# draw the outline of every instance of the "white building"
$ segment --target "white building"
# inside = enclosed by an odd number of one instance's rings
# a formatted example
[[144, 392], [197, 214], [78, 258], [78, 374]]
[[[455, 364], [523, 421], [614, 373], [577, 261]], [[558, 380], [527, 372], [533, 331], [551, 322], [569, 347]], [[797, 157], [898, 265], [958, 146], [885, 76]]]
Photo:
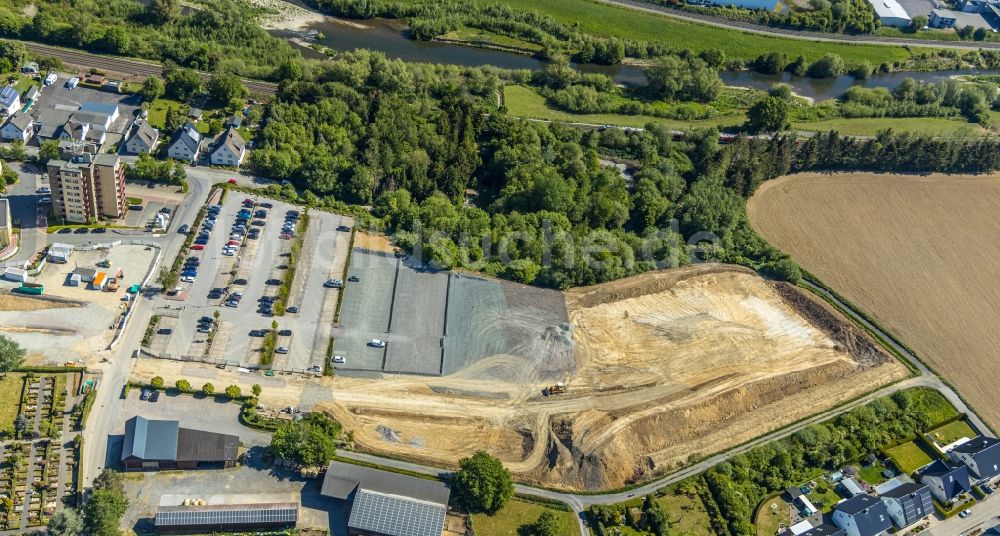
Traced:
[[883, 26], [900, 27], [907, 27], [911, 25], [912, 19], [897, 0], [868, 0], [873, 6], [877, 16]]
[[170, 158], [189, 162], [193, 162], [197, 160], [200, 152], [202, 137], [193, 124], [189, 122], [182, 127], [177, 133], [168, 147], [167, 153]]
[[34, 125], [33, 119], [26, 113], [14, 113], [9, 119], [0, 129], [0, 136], [5, 141], [14, 141], [18, 140], [26, 143], [33, 135]]
[[21, 105], [20, 94], [13, 86], [7, 86], [0, 89], [0, 113], [7, 115], [11, 115], [20, 109]]
[[79, 108], [81, 112], [93, 113], [107, 115], [110, 119], [110, 123], [112, 123], [118, 119], [120, 112], [118, 105], [114, 103], [104, 103], [87, 101], [83, 103]]
[[127, 151], [132, 154], [151, 153], [159, 140], [159, 131], [144, 121], [137, 121], [132, 131], [131, 135], [126, 142], [125, 146]]
[[216, 140], [214, 147], [210, 155], [210, 163], [213, 165], [237, 167], [241, 164], [246, 152], [246, 142], [234, 127], [230, 126], [220, 134]]

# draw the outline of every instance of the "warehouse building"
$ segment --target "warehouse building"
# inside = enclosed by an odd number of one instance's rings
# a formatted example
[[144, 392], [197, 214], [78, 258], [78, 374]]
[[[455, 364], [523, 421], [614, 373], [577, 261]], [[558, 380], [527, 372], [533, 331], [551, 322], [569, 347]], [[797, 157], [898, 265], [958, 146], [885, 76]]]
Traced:
[[883, 26], [887, 26], [904, 28], [911, 25], [912, 19], [906, 11], [897, 0], [869, 0], [873, 7], [879, 20]]
[[228, 468], [234, 466], [238, 455], [239, 436], [196, 430], [179, 427], [178, 420], [150, 420], [137, 416], [126, 421], [125, 436], [121, 460], [126, 470], [196, 469], [201, 468]]
[[217, 532], [272, 531], [295, 528], [298, 517], [298, 504], [284, 503], [233, 504], [199, 504], [168, 506], [160, 506], [155, 515], [154, 524], [157, 534], [211, 534]]
[[348, 523], [348, 534], [352, 536], [441, 536], [445, 522], [450, 491], [447, 485], [440, 481], [424, 479], [340, 462], [331, 462], [324, 479], [320, 495], [337, 500], [350, 502], [351, 508]]

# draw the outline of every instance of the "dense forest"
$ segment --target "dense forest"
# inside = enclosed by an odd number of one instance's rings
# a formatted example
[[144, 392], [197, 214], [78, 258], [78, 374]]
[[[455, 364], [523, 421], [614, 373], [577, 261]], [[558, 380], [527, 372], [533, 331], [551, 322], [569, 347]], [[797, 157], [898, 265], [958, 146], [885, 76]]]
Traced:
[[272, 37], [257, 24], [258, 13], [243, 3], [226, 0], [199, 0], [182, 4], [179, 0], [151, 0], [148, 5], [132, 0], [74, 0], [71, 6], [60, 0], [37, 0], [32, 4], [35, 9], [28, 10], [25, 3], [8, 0], [0, 0], [0, 36], [24, 39], [96, 52], [132, 56], [173, 63], [202, 70], [231, 72], [249, 77], [272, 79], [280, 77], [283, 65], [301, 58], [285, 40]]
[[[784, 256], [757, 236], [746, 222], [745, 201], [762, 182], [791, 172], [830, 169], [965, 172], [1000, 170], [1000, 140], [945, 140], [884, 132], [872, 139], [847, 138], [831, 133], [800, 141], [790, 136], [744, 139], [722, 146], [716, 130], [695, 131], [676, 142], [671, 131], [652, 123], [639, 132], [610, 129], [589, 131], [509, 118], [497, 99], [509, 71], [404, 63], [367, 51], [355, 51], [335, 61], [316, 64], [296, 78], [285, 80], [275, 102], [271, 105], [250, 160], [258, 173], [289, 182], [306, 191], [302, 199], [316, 203], [337, 202], [372, 206], [371, 223], [394, 235], [397, 241], [442, 268], [461, 266], [527, 283], [562, 288], [612, 280], [651, 269], [689, 262], [694, 255], [743, 264], [792, 280], [799, 272]], [[608, 165], [606, 157], [628, 160], [636, 171], [627, 175]]]

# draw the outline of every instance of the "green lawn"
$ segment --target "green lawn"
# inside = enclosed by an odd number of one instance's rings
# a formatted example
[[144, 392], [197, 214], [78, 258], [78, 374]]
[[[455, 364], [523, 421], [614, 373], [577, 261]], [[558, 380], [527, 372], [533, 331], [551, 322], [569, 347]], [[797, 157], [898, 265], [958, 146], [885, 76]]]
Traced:
[[670, 535], [675, 536], [700, 536], [713, 534], [710, 519], [703, 503], [698, 495], [676, 494], [669, 494], [657, 499], [658, 503], [667, 511], [670, 522]]
[[[544, 14], [564, 24], [577, 25], [584, 31], [593, 34], [660, 43], [674, 49], [691, 49], [697, 52], [708, 49], [723, 49], [728, 58], [752, 59], [767, 52], [782, 51], [792, 55], [802, 54], [809, 60], [814, 60], [828, 52], [838, 53], [849, 63], [864, 60], [877, 64], [905, 60], [911, 55], [903, 47], [846, 44], [808, 41], [759, 35], [727, 28], [722, 28], [683, 21], [666, 16], [604, 4], [594, 0], [492, 0], [515, 7]], [[923, 50], [913, 49], [917, 54]]]
[[[791, 519], [791, 512], [788, 503], [780, 497], [772, 497], [765, 500], [763, 505], [759, 508], [757, 516], [754, 523], [757, 529], [757, 536], [775, 536], [778, 532], [779, 527], [783, 523], [787, 525]], [[775, 508], [769, 507], [773, 504]]]
[[952, 137], [971, 137], [984, 135], [986, 131], [978, 125], [961, 120], [938, 118], [839, 118], [812, 122], [796, 122], [791, 125], [794, 130], [818, 132], [825, 132], [833, 129], [845, 135], [874, 136], [879, 131], [888, 128], [902, 132], [910, 132]]
[[823, 482], [808, 495], [808, 497], [811, 503], [825, 513], [831, 512], [833, 508], [842, 498], [835, 492], [833, 484], [827, 482]]
[[958, 420], [930, 431], [929, 434], [938, 444], [942, 446], [950, 444], [964, 437], [971, 439], [979, 435], [973, 430], [969, 424], [962, 420]]
[[562, 530], [559, 534], [578, 534], [577, 525], [574, 515], [571, 511], [562, 511], [551, 509], [538, 504], [514, 498], [507, 503], [502, 509], [493, 515], [477, 514], [472, 515], [473, 526], [476, 536], [518, 536], [518, 529], [521, 525], [533, 522], [546, 510], [551, 510], [561, 520]]
[[880, 462], [866, 467], [859, 468], [859, 478], [864, 481], [873, 486], [878, 485], [887, 480], [883, 475], [883, 471], [887, 468]]
[[13, 434], [13, 422], [18, 413], [22, 384], [23, 375], [16, 373], [9, 373], [0, 378], [0, 432]]
[[165, 118], [168, 107], [172, 107], [180, 111], [182, 110], [183, 104], [173, 100], [161, 98], [154, 101], [153, 102], [149, 109], [148, 123], [153, 127], [161, 129], [165, 128]]
[[605, 114], [577, 114], [554, 109], [547, 104], [542, 96], [526, 86], [513, 85], [505, 87], [505, 101], [508, 111], [511, 116], [555, 121], [632, 127], [642, 127], [651, 122], [662, 124], [674, 129], [685, 129], [714, 126], [722, 127], [740, 125], [745, 122], [745, 115], [741, 114], [721, 117], [699, 121], [682, 121], [639, 115]]
[[36, 85], [35, 80], [28, 76], [22, 75], [16, 83], [14, 87], [19, 93], [23, 95], [31, 86]]
[[907, 474], [910, 474], [933, 461], [931, 457], [918, 445], [915, 442], [911, 441], [885, 450], [885, 454], [890, 457], [901, 471]]

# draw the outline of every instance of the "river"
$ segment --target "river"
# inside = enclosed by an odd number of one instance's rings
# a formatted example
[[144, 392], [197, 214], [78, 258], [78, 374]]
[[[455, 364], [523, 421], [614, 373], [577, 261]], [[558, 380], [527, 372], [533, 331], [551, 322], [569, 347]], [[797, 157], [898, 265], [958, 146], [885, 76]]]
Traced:
[[[388, 56], [406, 61], [451, 64], [474, 67], [488, 65], [509, 69], [542, 69], [546, 63], [538, 59], [520, 54], [448, 43], [420, 41], [407, 38], [407, 26], [401, 21], [381, 19], [370, 19], [351, 24], [329, 20], [308, 27], [324, 34], [316, 42], [339, 52], [361, 48], [383, 51]], [[877, 73], [865, 80], [857, 80], [847, 75], [826, 79], [816, 79], [794, 76], [788, 73], [768, 75], [750, 71], [722, 71], [719, 76], [727, 86], [767, 89], [778, 83], [788, 83], [796, 94], [819, 101], [840, 97], [852, 85], [893, 88], [907, 78], [928, 82], [936, 82], [961, 74], [1000, 74], [1000, 71], [950, 71]], [[636, 66], [622, 65], [608, 66], [589, 64], [573, 64], [581, 72], [606, 74], [623, 85], [641, 85], [647, 80], [643, 69]], [[326, 57], [320, 53], [305, 47], [299, 47], [307, 57]], [[301, 35], [297, 33], [274, 31], [274, 35], [289, 38]]]

